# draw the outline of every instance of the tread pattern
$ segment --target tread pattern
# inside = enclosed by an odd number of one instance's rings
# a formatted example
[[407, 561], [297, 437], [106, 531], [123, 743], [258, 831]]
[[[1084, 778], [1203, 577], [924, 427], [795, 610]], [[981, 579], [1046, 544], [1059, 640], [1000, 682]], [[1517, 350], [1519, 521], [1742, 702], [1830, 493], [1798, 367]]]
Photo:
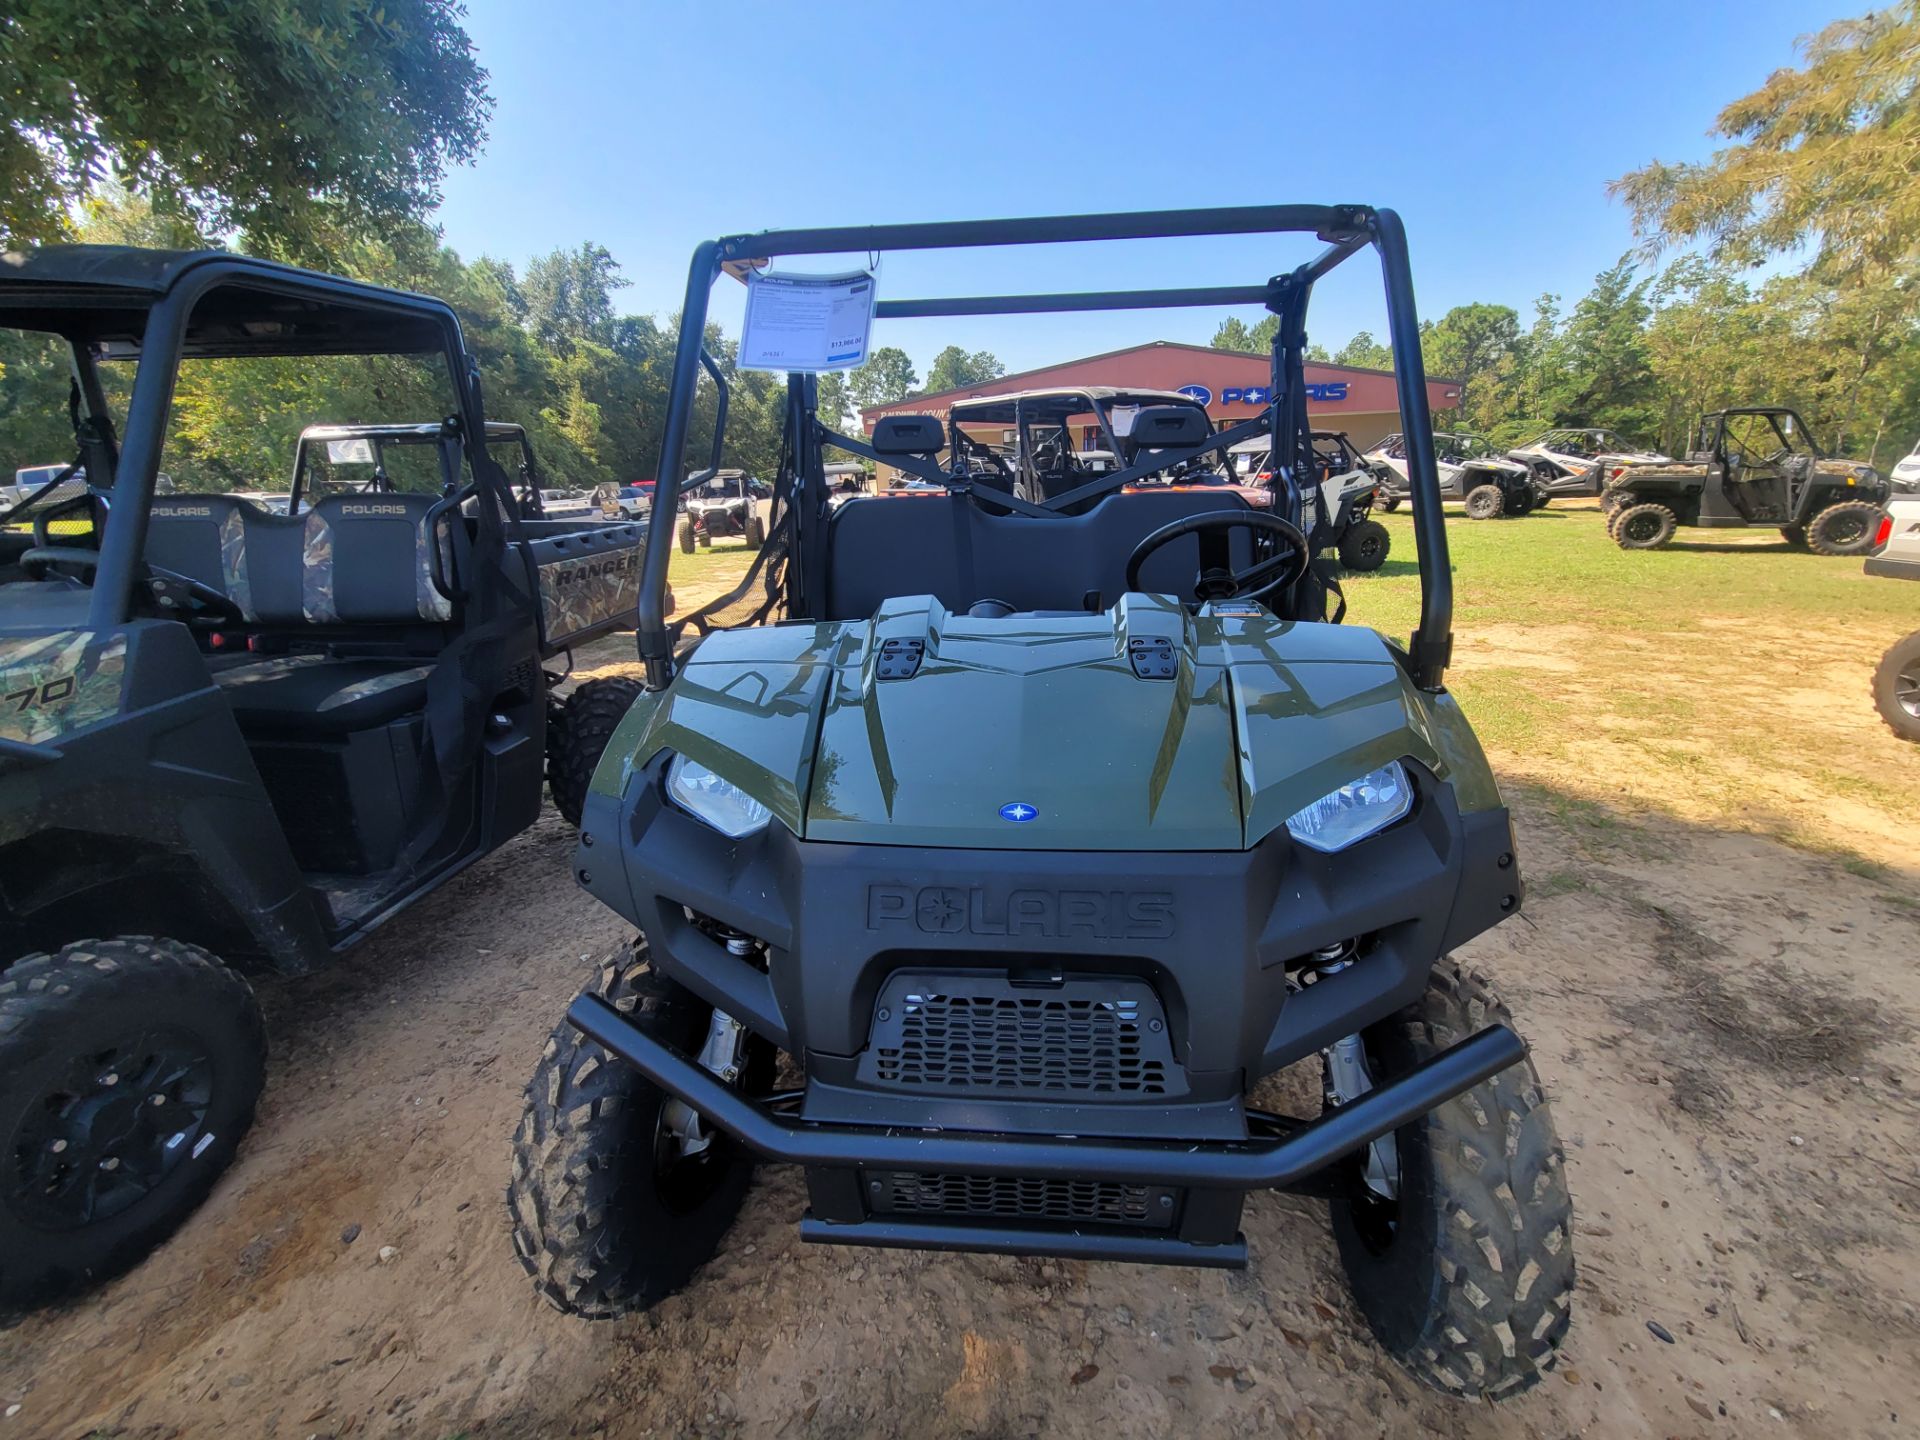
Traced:
[[1506, 511], [1506, 498], [1498, 486], [1490, 482], [1475, 487], [1464, 496], [1465, 508], [1468, 518], [1478, 520], [1500, 518]]
[[[1564, 1154], [1531, 1061], [1511, 1067], [1398, 1133], [1405, 1177], [1424, 1167], [1432, 1253], [1362, 1261], [1354, 1291], [1384, 1345], [1417, 1377], [1446, 1393], [1469, 1397], [1502, 1397], [1531, 1387], [1551, 1367], [1570, 1324], [1574, 1271], [1571, 1204], [1565, 1184]], [[1448, 960], [1435, 968], [1423, 1000], [1386, 1024], [1400, 1032], [1390, 1048], [1404, 1058], [1422, 1059], [1493, 1023], [1510, 1023], [1510, 1015], [1485, 979]], [[1349, 1225], [1335, 1224], [1343, 1255], [1353, 1271], [1362, 1243]], [[1404, 1214], [1396, 1241], [1430, 1232]], [[1424, 1148], [1425, 1166], [1409, 1162], [1409, 1144]], [[1402, 1202], [1415, 1203], [1411, 1183]]]
[[[1830, 557], [1842, 557], [1862, 554], [1871, 548], [1874, 532], [1882, 513], [1880, 507], [1867, 501], [1854, 500], [1840, 502], [1827, 506], [1815, 515], [1806, 528], [1806, 544], [1814, 553]], [[1847, 544], [1837, 544], [1828, 537], [1827, 530], [1841, 515], [1858, 514], [1862, 519], [1863, 533], [1859, 539]]]
[[[1678, 524], [1676, 513], [1667, 506], [1651, 502], [1624, 506], [1615, 512], [1609, 523], [1609, 534], [1621, 548], [1632, 550], [1658, 549], [1672, 539]], [[1660, 532], [1650, 541], [1631, 542], [1625, 535], [1625, 527], [1630, 519], [1641, 516], [1658, 517], [1662, 523]]]
[[[550, 1037], [527, 1088], [525, 1109], [512, 1141], [512, 1171], [506, 1197], [515, 1252], [539, 1295], [561, 1312], [597, 1320], [642, 1311], [681, 1288], [717, 1248], [743, 1200], [752, 1165], [745, 1153], [729, 1151], [727, 1174], [698, 1208], [670, 1213], [654, 1198], [652, 1142], [665, 1093], [562, 1020]], [[650, 968], [644, 939], [613, 953], [584, 992], [602, 996], [636, 1025], [684, 1051], [704, 1037], [710, 1009]]]
[[72, 1294], [130, 1268], [176, 1230], [198, 1206], [231, 1161], [253, 1119], [264, 1076], [267, 1047], [265, 1025], [248, 981], [210, 952], [187, 942], [152, 936], [128, 935], [77, 940], [56, 951], [25, 954], [0, 974], [0, 1089], [58, 1039], [73, 1020], [125, 1001], [130, 987], [147, 1000], [170, 993], [191, 1003], [192, 1011], [226, 1022], [220, 1037], [232, 1043], [228, 1058], [239, 1073], [226, 1098], [233, 1107], [189, 1179], [162, 1208], [117, 1226], [104, 1242], [95, 1242], [86, 1228], [72, 1233], [74, 1242], [36, 1244], [29, 1253], [11, 1254], [0, 1248], [0, 1314]]
[[1341, 563], [1344, 568], [1359, 573], [1365, 573], [1377, 570], [1384, 564], [1390, 551], [1391, 541], [1390, 532], [1379, 522], [1365, 518], [1353, 524], [1341, 539], [1338, 548]]
[[549, 736], [547, 781], [556, 808], [569, 825], [578, 827], [589, 785], [610, 738], [644, 688], [638, 679], [615, 676], [587, 681], [576, 688], [559, 708], [557, 725]]
[[1920, 665], [1920, 630], [1896, 642], [1884, 653], [1874, 672], [1872, 687], [1876, 707], [1883, 721], [1899, 738], [1909, 741], [1920, 741], [1920, 722], [1900, 707], [1895, 697], [1899, 675], [1909, 666]]

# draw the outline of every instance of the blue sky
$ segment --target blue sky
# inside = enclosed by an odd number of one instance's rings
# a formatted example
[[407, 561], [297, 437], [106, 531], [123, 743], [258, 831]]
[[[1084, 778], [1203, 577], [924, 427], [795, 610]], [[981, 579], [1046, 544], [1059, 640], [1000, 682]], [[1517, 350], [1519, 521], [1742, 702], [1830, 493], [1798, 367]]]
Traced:
[[[1717, 109], [1794, 60], [1794, 38], [1861, 8], [1788, 0], [1503, 4], [1359, 3], [1208, 5], [1089, 3], [656, 5], [472, 0], [467, 22], [497, 101], [485, 155], [448, 179], [438, 219], [456, 250], [513, 260], [591, 239], [609, 247], [633, 284], [621, 296], [628, 311], [667, 314], [680, 306], [691, 248], [701, 237], [767, 228], [1293, 201], [1360, 201], [1397, 208], [1408, 223], [1421, 314], [1480, 299], [1513, 305], [1525, 318], [1543, 290], [1575, 298], [1633, 243], [1626, 213], [1606, 196], [1607, 181], [1649, 160], [1702, 158]], [[883, 256], [879, 289], [887, 296], [1254, 282], [1301, 254], [1271, 238]], [[1156, 338], [1206, 342], [1223, 310], [883, 322], [874, 342], [905, 347], [921, 371], [945, 343], [989, 349], [1015, 371]], [[1384, 330], [1377, 268], [1354, 261], [1316, 292], [1311, 335], [1334, 347], [1358, 329]], [[737, 334], [740, 286], [717, 286], [714, 315]]]

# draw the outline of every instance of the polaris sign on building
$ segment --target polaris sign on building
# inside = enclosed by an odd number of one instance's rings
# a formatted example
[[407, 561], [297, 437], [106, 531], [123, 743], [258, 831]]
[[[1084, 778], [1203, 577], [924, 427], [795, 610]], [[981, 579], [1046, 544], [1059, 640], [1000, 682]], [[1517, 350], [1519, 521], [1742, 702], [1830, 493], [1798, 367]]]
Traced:
[[[864, 410], [863, 423], [869, 431], [877, 417], [891, 413], [932, 414], [944, 420], [950, 407], [960, 400], [1029, 390], [1081, 386], [1178, 391], [1203, 405], [1218, 427], [1247, 420], [1273, 399], [1269, 356], [1173, 342], [1160, 341], [1010, 375], [986, 383]], [[1395, 380], [1390, 372], [1307, 361], [1305, 369], [1309, 413], [1316, 427], [1346, 431], [1361, 451], [1401, 426]], [[1437, 414], [1457, 406], [1460, 386], [1454, 381], [1428, 379], [1428, 405]], [[1101, 443], [1091, 415], [1078, 439], [1084, 449]]]
[[[1220, 392], [1219, 401], [1222, 406], [1241, 404], [1254, 407], [1263, 407], [1273, 399], [1272, 386], [1261, 385], [1246, 387], [1226, 387]], [[1349, 381], [1335, 381], [1322, 383], [1308, 383], [1305, 387], [1310, 402], [1339, 402], [1348, 399]], [[1196, 384], [1188, 384], [1178, 387], [1179, 393], [1186, 394], [1205, 406], [1212, 407], [1214, 403], [1214, 394], [1208, 387]]]

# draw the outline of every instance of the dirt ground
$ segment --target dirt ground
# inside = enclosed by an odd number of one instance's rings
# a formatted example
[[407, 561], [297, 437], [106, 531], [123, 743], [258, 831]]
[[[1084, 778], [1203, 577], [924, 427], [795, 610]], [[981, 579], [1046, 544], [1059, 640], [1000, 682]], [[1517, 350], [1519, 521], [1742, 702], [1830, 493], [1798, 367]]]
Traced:
[[1229, 1273], [803, 1247], [792, 1229], [805, 1201], [797, 1172], [763, 1170], [724, 1252], [687, 1291], [643, 1318], [590, 1325], [538, 1305], [511, 1252], [501, 1198], [522, 1086], [560, 1010], [622, 928], [567, 881], [570, 834], [552, 815], [317, 978], [261, 987], [276, 1048], [256, 1130], [205, 1208], [149, 1262], [94, 1296], [0, 1332], [0, 1440], [13, 1437], [726, 1435], [730, 1436], [1657, 1435], [1906, 1436], [1920, 1429], [1920, 979], [1920, 851], [1880, 845], [1882, 864], [1863, 868], [1751, 834], [1609, 806], [1532, 779], [1510, 787], [1532, 889], [1525, 912], [1464, 952], [1505, 991], [1543, 1073], [1567, 1147], [1581, 1277], [1566, 1357], [1542, 1388], [1495, 1408], [1423, 1392], [1380, 1356], [1347, 1299], [1321, 1202], [1265, 1195], [1248, 1203], [1249, 1270]]

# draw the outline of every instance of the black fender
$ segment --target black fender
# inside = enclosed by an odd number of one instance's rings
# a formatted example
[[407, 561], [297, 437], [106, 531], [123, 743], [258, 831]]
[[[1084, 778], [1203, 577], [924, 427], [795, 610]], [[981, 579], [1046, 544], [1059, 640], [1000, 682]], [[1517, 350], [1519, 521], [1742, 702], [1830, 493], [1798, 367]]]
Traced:
[[237, 724], [184, 626], [149, 620], [120, 628], [127, 643], [119, 706], [107, 716], [0, 758], [0, 963], [80, 938], [117, 933], [164, 934], [204, 946], [244, 966], [301, 974], [330, 956], [332, 947]]

